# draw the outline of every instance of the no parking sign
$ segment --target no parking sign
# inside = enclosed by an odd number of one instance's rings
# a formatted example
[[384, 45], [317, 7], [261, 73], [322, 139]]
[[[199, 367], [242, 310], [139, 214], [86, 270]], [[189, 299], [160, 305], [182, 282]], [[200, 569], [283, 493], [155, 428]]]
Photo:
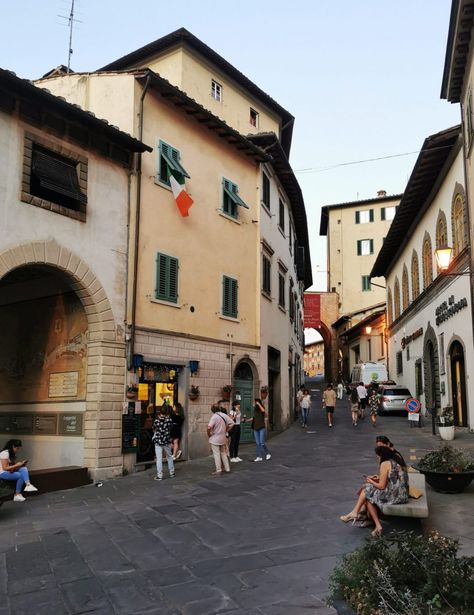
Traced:
[[413, 421], [419, 421], [419, 413], [421, 408], [421, 404], [418, 399], [412, 398], [408, 398], [405, 403], [405, 407], [408, 412], [408, 420]]

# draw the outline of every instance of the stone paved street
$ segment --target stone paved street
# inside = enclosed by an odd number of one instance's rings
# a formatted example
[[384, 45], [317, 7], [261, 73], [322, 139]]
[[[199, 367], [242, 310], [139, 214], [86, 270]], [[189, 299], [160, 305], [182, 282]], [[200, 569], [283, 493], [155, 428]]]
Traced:
[[[6, 503], [0, 510], [0, 615], [122, 614], [199, 615], [226, 613], [230, 615], [329, 614], [336, 611], [325, 604], [328, 576], [339, 556], [361, 544], [369, 531], [342, 524], [337, 517], [349, 510], [363, 474], [375, 470], [373, 447], [375, 433], [390, 435], [407, 459], [437, 444], [429, 429], [410, 429], [404, 417], [382, 417], [376, 431], [366, 420], [353, 429], [345, 399], [336, 411], [336, 426], [329, 430], [318, 402], [311, 415], [308, 431], [296, 425], [270, 441], [271, 461], [252, 464], [254, 446], [244, 446], [241, 455], [246, 461], [233, 465], [231, 474], [216, 479], [211, 476], [212, 458], [178, 465], [176, 479], [154, 482], [151, 470], [105, 483], [101, 488], [92, 486], [30, 498], [25, 504]], [[474, 531], [467, 503], [473, 492], [472, 486], [464, 496], [435, 496], [429, 492], [430, 503], [442, 512], [432, 514], [428, 526], [442, 521], [448, 511], [452, 531], [458, 532], [469, 549], [474, 545]], [[387, 531], [396, 527], [419, 527], [416, 522], [392, 518], [385, 526]]]

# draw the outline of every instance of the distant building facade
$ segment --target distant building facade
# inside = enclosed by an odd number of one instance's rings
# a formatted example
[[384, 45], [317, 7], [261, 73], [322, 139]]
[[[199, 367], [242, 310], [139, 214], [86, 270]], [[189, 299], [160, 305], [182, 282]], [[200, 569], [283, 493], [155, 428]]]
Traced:
[[324, 376], [325, 370], [325, 354], [324, 341], [318, 341], [305, 345], [304, 358], [304, 370], [306, 375], [310, 377], [319, 376]]

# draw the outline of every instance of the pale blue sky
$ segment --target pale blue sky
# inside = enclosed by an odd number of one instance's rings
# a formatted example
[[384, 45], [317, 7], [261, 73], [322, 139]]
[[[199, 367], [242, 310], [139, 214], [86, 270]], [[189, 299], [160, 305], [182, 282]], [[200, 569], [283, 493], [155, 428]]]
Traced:
[[[173, 4], [151, 0], [76, 0], [76, 18], [81, 20], [74, 30], [72, 68], [79, 71], [93, 70], [182, 26], [186, 27], [256, 83], [296, 117], [291, 160], [304, 193], [308, 219], [315, 289], [325, 290], [325, 274], [316, 271], [326, 269], [325, 241], [319, 237], [320, 206], [325, 204], [375, 197], [377, 190], [384, 189], [390, 194], [403, 192], [417, 154], [380, 161], [341, 167], [322, 172], [298, 173], [299, 169], [327, 167], [341, 163], [415, 151], [419, 149], [427, 136], [459, 122], [459, 108], [439, 99], [451, 0], [295, 0], [291, 3], [281, 0], [240, 0], [236, 2], [205, 0], [185, 0]], [[37, 78], [53, 67], [67, 62], [68, 34], [65, 20], [56, 16], [69, 14], [70, 0], [0, 0], [0, 66], [14, 71], [21, 77]]]

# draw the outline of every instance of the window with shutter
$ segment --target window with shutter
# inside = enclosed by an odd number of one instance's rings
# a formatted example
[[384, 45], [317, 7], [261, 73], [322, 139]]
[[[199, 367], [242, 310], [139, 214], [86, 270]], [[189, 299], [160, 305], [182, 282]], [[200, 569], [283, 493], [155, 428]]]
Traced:
[[169, 186], [170, 184], [169, 179], [171, 175], [181, 184], [184, 184], [186, 178], [190, 178], [190, 176], [182, 165], [181, 162], [180, 152], [168, 144], [160, 140], [159, 142], [158, 157], [158, 175], [157, 179], [161, 182]]
[[178, 279], [179, 263], [178, 259], [159, 252], [156, 258], [157, 267], [156, 276], [156, 280], [155, 299], [177, 303], [178, 297]]
[[279, 202], [279, 227], [284, 233], [285, 227], [285, 205], [282, 199], [280, 199]]
[[283, 308], [285, 308], [285, 276], [280, 271], [279, 276], [279, 306]]
[[234, 218], [238, 218], [238, 206], [248, 209], [249, 208], [239, 195], [237, 184], [225, 178], [222, 178], [222, 212]]
[[387, 208], [383, 207], [381, 209], [381, 220], [385, 220], [386, 219], [385, 216], [385, 209]]
[[262, 198], [261, 200], [263, 205], [269, 210], [270, 210], [270, 181], [268, 177], [265, 172], [262, 172]]
[[271, 293], [271, 261], [266, 255], [262, 255], [262, 291], [270, 296]]
[[371, 286], [370, 277], [369, 275], [366, 275], [362, 276], [362, 291], [369, 291], [371, 290]]
[[238, 280], [223, 275], [222, 294], [222, 315], [230, 317], [237, 318], [238, 314]]

